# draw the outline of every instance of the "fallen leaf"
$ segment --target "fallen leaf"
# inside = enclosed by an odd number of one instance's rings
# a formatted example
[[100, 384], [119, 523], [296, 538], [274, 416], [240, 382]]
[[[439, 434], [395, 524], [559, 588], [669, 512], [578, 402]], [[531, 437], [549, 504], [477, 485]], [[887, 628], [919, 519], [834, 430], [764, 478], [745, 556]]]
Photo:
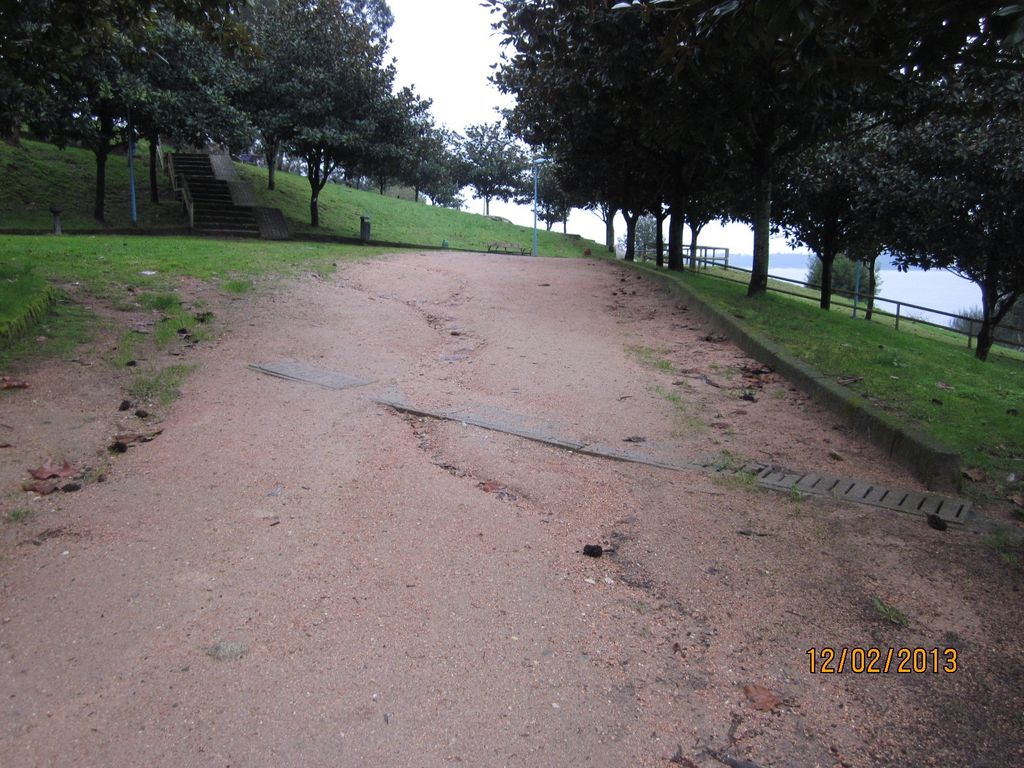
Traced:
[[937, 388], [944, 390], [953, 390], [954, 387], [944, 382], [940, 381], [936, 383]]
[[979, 468], [969, 468], [962, 471], [962, 475], [973, 482], [983, 482], [987, 477], [985, 472]]
[[647, 438], [640, 436], [630, 436], [625, 438], [624, 437], [624, 442], [633, 443], [645, 443]]
[[1024, 495], [1015, 495], [1007, 498], [1008, 500], [1014, 504], [1020, 507], [1024, 507]]
[[781, 703], [781, 698], [771, 690], [756, 684], [746, 684], [743, 689], [744, 693], [756, 710], [769, 712]]
[[6, 376], [0, 376], [0, 389], [21, 389], [28, 388], [28, 383], [22, 380], [16, 379]]
[[838, 383], [844, 386], [848, 386], [853, 384], [858, 383], [863, 380], [863, 376], [848, 376], [844, 377], [837, 379]]
[[46, 480], [50, 478], [67, 478], [76, 475], [77, 471], [70, 463], [66, 461], [60, 466], [54, 464], [51, 458], [47, 458], [43, 465], [37, 468], [27, 470], [37, 480]]
[[60, 484], [55, 480], [38, 480], [34, 482], [26, 481], [22, 486], [24, 491], [29, 492], [33, 492], [42, 495], [49, 495], [56, 491]]
[[115, 443], [121, 443], [128, 445], [135, 443], [145, 443], [151, 441], [156, 437], [161, 434], [162, 430], [158, 430], [150, 433], [127, 433], [115, 435], [114, 438]]
[[485, 481], [480, 483], [478, 487], [486, 493], [494, 493], [503, 489], [502, 485], [496, 481]]

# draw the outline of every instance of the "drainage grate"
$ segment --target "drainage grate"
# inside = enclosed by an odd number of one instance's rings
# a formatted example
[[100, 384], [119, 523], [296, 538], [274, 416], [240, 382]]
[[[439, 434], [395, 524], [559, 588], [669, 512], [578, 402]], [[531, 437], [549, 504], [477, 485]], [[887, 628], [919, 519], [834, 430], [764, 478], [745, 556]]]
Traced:
[[944, 496], [894, 489], [878, 484], [814, 473], [800, 474], [773, 467], [764, 467], [757, 475], [757, 482], [762, 486], [786, 492], [795, 491], [805, 494], [819, 496], [912, 514], [925, 515], [935, 514], [949, 523], [963, 524], [971, 508], [971, 502]]
[[248, 368], [276, 377], [313, 384], [335, 390], [340, 390], [368, 385], [373, 381], [360, 379], [337, 372], [313, 369], [293, 361], [281, 361], [276, 363], [252, 364]]

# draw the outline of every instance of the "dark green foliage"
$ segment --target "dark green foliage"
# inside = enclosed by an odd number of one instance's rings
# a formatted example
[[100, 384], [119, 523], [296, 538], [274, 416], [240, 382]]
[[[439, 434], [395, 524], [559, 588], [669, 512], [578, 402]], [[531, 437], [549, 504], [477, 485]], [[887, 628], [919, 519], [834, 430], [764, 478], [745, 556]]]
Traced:
[[[867, 295], [869, 284], [867, 266], [862, 262], [852, 260], [844, 256], [838, 256], [833, 263], [832, 282], [832, 290], [844, 292], [852, 296], [857, 291], [862, 299]], [[809, 287], [821, 287], [822, 263], [818, 257], [812, 257], [808, 263], [808, 271], [804, 283]], [[880, 270], [876, 264], [875, 271], [875, 286], [876, 294], [881, 285]], [[859, 286], [857, 280], [858, 264], [860, 269], [860, 279]]]
[[462, 154], [466, 168], [466, 181], [478, 198], [485, 201], [485, 213], [489, 213], [491, 199], [509, 200], [523, 187], [528, 161], [526, 155], [500, 122], [488, 124], [471, 125], [466, 130], [462, 145]]

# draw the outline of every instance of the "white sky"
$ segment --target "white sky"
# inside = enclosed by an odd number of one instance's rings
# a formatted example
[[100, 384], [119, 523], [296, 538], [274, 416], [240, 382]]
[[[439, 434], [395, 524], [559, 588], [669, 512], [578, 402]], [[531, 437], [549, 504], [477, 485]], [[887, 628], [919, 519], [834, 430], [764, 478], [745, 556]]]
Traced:
[[[480, 5], [480, 0], [387, 0], [396, 21], [391, 30], [391, 54], [396, 60], [398, 86], [414, 85], [419, 96], [433, 99], [433, 112], [436, 122], [461, 133], [469, 124], [498, 120], [496, 109], [512, 106], [512, 99], [501, 94], [488, 80], [494, 64], [499, 61], [500, 35], [491, 28], [491, 23], [499, 17]], [[750, 228], [741, 224], [719, 225], [713, 222], [701, 232], [700, 244], [727, 247], [738, 253], [752, 253], [753, 236]], [[569, 217], [569, 231], [600, 242], [604, 241], [604, 225], [593, 213], [575, 210]], [[518, 224], [532, 225], [532, 210], [528, 207], [493, 201], [490, 214], [505, 217]], [[482, 213], [483, 203], [468, 196], [467, 211]], [[790, 251], [783, 239], [772, 239], [771, 251]], [[621, 214], [616, 220], [616, 238], [621, 237], [626, 228]]]

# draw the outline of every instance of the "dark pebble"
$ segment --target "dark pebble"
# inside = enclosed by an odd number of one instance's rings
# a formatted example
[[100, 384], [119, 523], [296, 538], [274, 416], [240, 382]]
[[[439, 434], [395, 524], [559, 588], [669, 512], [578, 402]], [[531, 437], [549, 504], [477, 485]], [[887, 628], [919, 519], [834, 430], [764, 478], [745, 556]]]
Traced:
[[592, 544], [588, 544], [583, 547], [583, 554], [586, 556], [597, 558], [601, 557], [604, 551], [602, 545]]
[[928, 515], [927, 522], [930, 527], [941, 532], [947, 530], [947, 522], [936, 514], [932, 513]]
[[116, 441], [109, 446], [109, 451], [112, 453], [123, 453], [127, 452], [128, 448], [127, 444], [120, 441]]
[[127, 400], [122, 400], [119, 406], [118, 410], [122, 412], [129, 410], [131, 407], [131, 402]]
[[68, 493], [79, 491], [82, 487], [81, 484], [72, 482], [73, 483], [68, 483], [61, 487], [61, 491]]
[[130, 360], [125, 363], [126, 368], [127, 367], [136, 367], [138, 362], [134, 360]]
[[139, 408], [135, 412], [135, 416], [144, 419], [150, 416], [149, 412], [144, 409]]

